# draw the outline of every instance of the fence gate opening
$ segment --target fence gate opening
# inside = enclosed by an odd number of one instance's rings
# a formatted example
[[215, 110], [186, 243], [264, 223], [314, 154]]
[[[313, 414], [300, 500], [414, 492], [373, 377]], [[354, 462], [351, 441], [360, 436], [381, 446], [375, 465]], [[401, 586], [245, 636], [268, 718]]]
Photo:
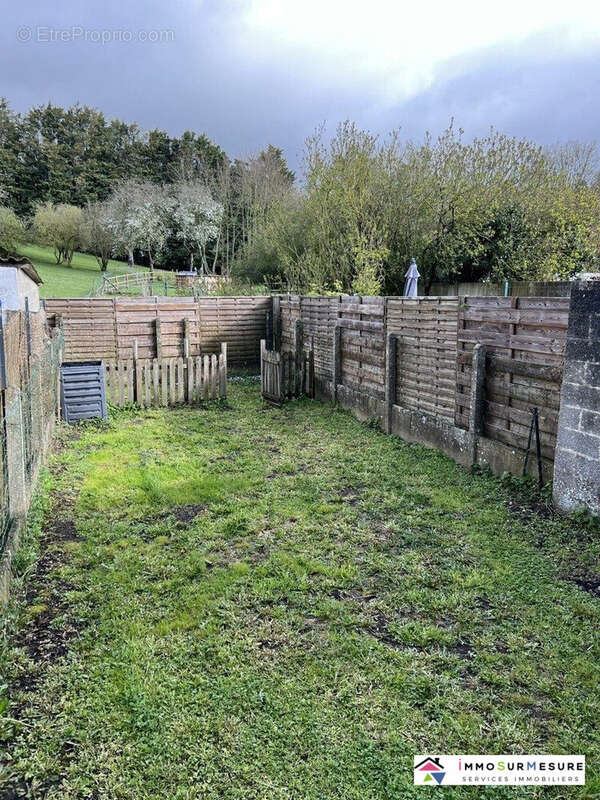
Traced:
[[314, 358], [312, 337], [308, 351], [304, 346], [302, 322], [297, 321], [295, 328], [295, 345], [294, 352], [271, 350], [267, 349], [266, 340], [261, 340], [261, 390], [263, 398], [272, 404], [281, 405], [286, 399], [295, 398], [305, 395], [314, 397]]

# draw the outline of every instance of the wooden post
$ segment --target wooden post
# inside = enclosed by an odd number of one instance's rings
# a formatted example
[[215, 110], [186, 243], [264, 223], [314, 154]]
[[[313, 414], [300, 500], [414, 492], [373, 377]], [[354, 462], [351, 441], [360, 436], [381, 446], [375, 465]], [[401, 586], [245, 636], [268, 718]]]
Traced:
[[211, 375], [210, 391], [211, 399], [214, 400], [217, 398], [217, 355], [213, 353], [211, 356], [211, 367], [210, 371]]
[[210, 360], [209, 355], [205, 355], [203, 359], [203, 400], [209, 400], [210, 382]]
[[277, 351], [281, 350], [281, 317], [280, 296], [273, 296], [272, 301], [272, 335], [273, 349]]
[[183, 320], [184, 328], [183, 351], [184, 358], [190, 358], [190, 322], [187, 318]]
[[186, 360], [187, 366], [187, 401], [190, 406], [193, 402], [194, 390], [193, 374], [194, 364], [194, 359], [188, 356]]
[[303, 374], [303, 365], [302, 361], [303, 347], [303, 324], [301, 320], [297, 320], [295, 324], [295, 396], [298, 397], [302, 394], [303, 386], [302, 378]]
[[156, 356], [158, 360], [162, 360], [162, 352], [161, 329], [161, 321], [158, 316], [155, 321], [155, 342]]
[[264, 361], [266, 349], [266, 341], [263, 339], [261, 339], [260, 344], [260, 369], [261, 389], [261, 393], [264, 393]]
[[483, 429], [484, 410], [485, 393], [484, 395], [485, 382], [486, 348], [481, 344], [476, 344], [473, 351], [472, 362], [471, 390], [470, 397], [471, 402], [470, 413], [469, 428], [471, 440], [471, 449], [472, 465], [477, 464], [477, 443], [478, 437], [482, 435]]
[[314, 368], [314, 340], [311, 336], [311, 343], [309, 352], [308, 357], [308, 367], [307, 390], [308, 397], [315, 398]]
[[141, 399], [141, 375], [139, 374], [138, 363], [138, 346], [137, 339], [133, 339], [133, 381], [134, 391], [133, 402], [139, 404]]
[[395, 404], [396, 396], [396, 382], [397, 344], [397, 335], [392, 333], [387, 334], [386, 349], [386, 372], [385, 395], [385, 412], [384, 429], [387, 434], [391, 434], [392, 428], [393, 405]]
[[268, 344], [270, 350], [274, 350], [275, 348], [273, 330], [273, 317], [272, 312], [268, 311], [266, 314], [266, 320], [265, 339]]
[[223, 342], [221, 345], [221, 352], [219, 358], [220, 396], [220, 397], [225, 398], [227, 394], [227, 343]]
[[337, 402], [337, 387], [341, 377], [341, 348], [342, 326], [337, 322], [334, 327], [333, 350], [333, 388], [332, 395], [334, 404]]
[[203, 347], [202, 342], [202, 322], [201, 303], [201, 299], [199, 296], [196, 300], [197, 322], [197, 330], [198, 348], [197, 355], [202, 355], [202, 351]]

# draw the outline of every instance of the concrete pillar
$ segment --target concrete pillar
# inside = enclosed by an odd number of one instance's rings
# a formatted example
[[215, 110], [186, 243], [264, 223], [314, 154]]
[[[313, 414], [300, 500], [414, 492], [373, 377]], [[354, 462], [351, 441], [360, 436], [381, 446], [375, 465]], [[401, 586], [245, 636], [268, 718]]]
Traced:
[[585, 508], [596, 514], [600, 514], [600, 274], [575, 283], [572, 288], [570, 303], [565, 362], [563, 376], [554, 469], [553, 496], [555, 505], [564, 512]]
[[485, 405], [485, 381], [486, 349], [484, 345], [480, 344], [476, 344], [473, 351], [472, 362], [471, 395], [470, 416], [469, 427], [471, 450], [471, 462], [474, 466], [477, 462], [477, 443], [478, 439], [483, 433], [483, 425]]
[[332, 399], [335, 404], [337, 401], [337, 387], [341, 380], [341, 345], [342, 327], [339, 323], [334, 326], [333, 347], [333, 376]]
[[393, 406], [396, 400], [396, 384], [397, 342], [397, 335], [393, 333], [388, 333], [386, 343], [386, 372], [385, 395], [385, 410], [384, 429], [387, 434], [392, 433], [392, 424]]

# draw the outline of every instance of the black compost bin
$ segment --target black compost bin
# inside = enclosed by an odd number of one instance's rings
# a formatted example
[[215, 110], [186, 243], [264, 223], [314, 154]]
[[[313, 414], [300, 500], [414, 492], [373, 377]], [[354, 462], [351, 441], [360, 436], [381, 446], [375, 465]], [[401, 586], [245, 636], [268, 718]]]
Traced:
[[107, 419], [107, 413], [105, 390], [105, 377], [103, 361], [88, 361], [90, 362], [63, 363], [61, 367], [61, 401], [62, 417], [70, 424], [82, 419], [98, 418]]

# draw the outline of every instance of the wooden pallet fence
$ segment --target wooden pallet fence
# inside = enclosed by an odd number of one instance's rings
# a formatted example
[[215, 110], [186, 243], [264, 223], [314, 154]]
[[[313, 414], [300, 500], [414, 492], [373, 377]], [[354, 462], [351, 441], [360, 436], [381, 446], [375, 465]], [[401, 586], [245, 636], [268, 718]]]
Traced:
[[140, 358], [105, 362], [107, 400], [112, 404], [120, 407], [134, 403], [144, 407], [166, 407], [186, 403], [190, 405], [202, 402], [226, 397], [227, 389], [227, 347], [224, 342], [219, 354], [160, 359], [146, 359]]

